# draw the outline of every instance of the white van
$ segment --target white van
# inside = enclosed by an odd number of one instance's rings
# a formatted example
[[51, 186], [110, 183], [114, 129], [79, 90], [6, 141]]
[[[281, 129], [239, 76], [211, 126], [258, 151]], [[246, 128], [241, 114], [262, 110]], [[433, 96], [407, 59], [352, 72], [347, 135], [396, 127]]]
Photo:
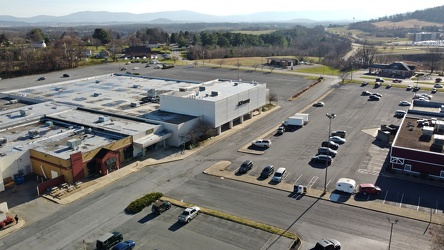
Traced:
[[352, 179], [346, 178], [341, 178], [337, 181], [336, 186], [336, 190], [351, 194], [352, 194], [355, 192], [356, 186], [356, 181]]

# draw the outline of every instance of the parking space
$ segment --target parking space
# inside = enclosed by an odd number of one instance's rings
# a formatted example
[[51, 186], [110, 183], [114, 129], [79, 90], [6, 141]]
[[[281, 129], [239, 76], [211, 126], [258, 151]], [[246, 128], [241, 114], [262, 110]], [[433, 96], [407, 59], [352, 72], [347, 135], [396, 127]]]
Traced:
[[[116, 228], [110, 229], [110, 231], [118, 231], [122, 233], [125, 239], [133, 239], [136, 243], [135, 249], [266, 249], [288, 249], [292, 242], [290, 239], [271, 234], [259, 229], [257, 229], [226, 220], [201, 213], [190, 222], [186, 223], [178, 222], [178, 217], [184, 209], [175, 206], [160, 215], [152, 214], [149, 207], [140, 213]], [[86, 241], [87, 245], [86, 249], [95, 249], [95, 238]], [[83, 244], [79, 242], [73, 249], [84, 248]]]
[[[325, 113], [333, 113], [337, 116], [331, 120], [331, 131], [338, 130], [347, 130], [346, 143], [339, 146], [338, 153], [331, 165], [327, 170], [327, 189], [333, 192], [337, 180], [342, 177], [354, 178], [358, 183], [374, 183], [382, 187], [383, 191], [380, 195], [368, 195], [364, 197], [359, 195], [354, 199], [361, 200], [374, 200], [388, 204], [424, 211], [432, 209], [439, 210], [444, 201], [437, 201], [435, 195], [419, 195], [417, 190], [429, 189], [428, 185], [413, 184], [411, 191], [396, 191], [404, 188], [405, 183], [394, 183], [392, 179], [381, 176], [381, 170], [387, 159], [390, 146], [376, 139], [377, 130], [382, 125], [399, 125], [402, 120], [394, 116], [396, 110], [405, 109], [398, 104], [403, 100], [411, 100], [412, 92], [404, 89], [392, 88], [388, 89], [384, 88], [373, 89], [372, 86], [345, 85], [338, 88], [320, 101], [325, 103], [325, 107], [310, 107], [303, 112], [309, 114], [309, 124], [293, 132], [286, 132], [282, 135], [276, 135], [276, 130], [262, 137], [272, 141], [272, 146], [261, 155], [248, 154], [249, 159], [254, 161], [257, 167], [254, 171], [249, 171], [248, 176], [258, 177], [262, 168], [270, 164], [276, 168], [285, 167], [288, 172], [283, 182], [290, 184], [301, 185], [320, 190], [324, 189], [326, 165], [322, 163], [310, 163], [311, 156], [316, 155], [322, 141], [327, 140], [329, 135], [329, 119]], [[361, 94], [366, 90], [373, 92], [378, 92], [381, 96], [380, 101], [369, 101], [367, 96]], [[434, 101], [444, 101], [444, 96], [438, 93], [433, 96]]]

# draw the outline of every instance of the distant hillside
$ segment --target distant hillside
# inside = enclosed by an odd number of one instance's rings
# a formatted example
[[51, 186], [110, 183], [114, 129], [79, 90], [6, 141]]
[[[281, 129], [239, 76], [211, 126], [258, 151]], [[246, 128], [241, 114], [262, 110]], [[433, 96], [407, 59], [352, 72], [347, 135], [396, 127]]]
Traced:
[[[117, 24], [140, 23], [160, 23], [164, 21], [167, 23], [212, 23], [225, 22], [238, 23], [243, 22], [247, 23], [264, 22], [283, 22], [301, 24], [312, 24], [319, 25], [335, 23], [347, 23], [351, 20], [335, 20], [333, 17], [340, 14], [339, 11], [332, 11], [327, 14], [321, 11], [274, 12], [264, 12], [242, 15], [235, 15], [219, 16], [211, 15], [190, 11], [169, 11], [148, 13], [136, 14], [124, 12], [90, 11], [82, 11], [63, 16], [48, 16], [44, 15], [25, 18], [20, 18], [8, 15], [0, 15], [0, 26], [21, 26], [25, 25], [42, 26], [48, 26], [55, 25], [59, 26], [77, 24]], [[331, 20], [325, 20], [324, 17], [332, 17]], [[323, 18], [317, 20], [315, 19], [320, 16]]]
[[425, 31], [437, 31], [444, 28], [444, 4], [443, 6], [426, 9], [407, 13], [399, 14], [394, 15], [366, 21], [357, 22], [349, 25], [349, 29], [359, 30], [372, 33], [379, 32], [383, 30], [397, 30], [398, 33]]

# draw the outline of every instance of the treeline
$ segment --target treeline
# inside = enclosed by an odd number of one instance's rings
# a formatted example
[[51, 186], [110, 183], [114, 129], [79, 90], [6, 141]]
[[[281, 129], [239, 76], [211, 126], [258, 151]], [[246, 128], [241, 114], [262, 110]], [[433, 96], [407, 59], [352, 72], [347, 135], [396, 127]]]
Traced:
[[[269, 33], [257, 35], [235, 32], [210, 32], [206, 31], [196, 32], [183, 31], [168, 33], [160, 28], [148, 28], [140, 29], [133, 33], [123, 34], [109, 29], [97, 28], [89, 34], [80, 35], [72, 29], [65, 31], [61, 34], [48, 34], [37, 28], [33, 29], [25, 34], [9, 36], [4, 33], [0, 35], [0, 76], [7, 77], [43, 73], [77, 67], [86, 57], [87, 46], [93, 46], [97, 49], [104, 45], [109, 53], [108, 60], [116, 61], [123, 52], [126, 47], [131, 46], [153, 44], [163, 44], [163, 49], [168, 50], [170, 44], [175, 44], [182, 48], [187, 48], [186, 58], [190, 60], [200, 59], [204, 57], [210, 59], [220, 58], [241, 57], [292, 56], [299, 58], [310, 56], [316, 57], [333, 67], [333, 62], [341, 57], [351, 49], [351, 42], [345, 38], [325, 32], [323, 25], [310, 28], [302, 26], [296, 26], [290, 29], [284, 29]], [[36, 42], [42, 43], [46, 42], [47, 48], [33, 48], [32, 44]]]

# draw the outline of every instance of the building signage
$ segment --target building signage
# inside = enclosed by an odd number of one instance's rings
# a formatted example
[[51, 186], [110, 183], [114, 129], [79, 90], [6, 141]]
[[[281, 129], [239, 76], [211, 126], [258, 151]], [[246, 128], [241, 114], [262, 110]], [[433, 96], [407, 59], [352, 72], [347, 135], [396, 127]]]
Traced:
[[250, 103], [250, 99], [245, 99], [247, 100], [243, 100], [238, 102], [238, 106], [242, 106], [242, 105]]

